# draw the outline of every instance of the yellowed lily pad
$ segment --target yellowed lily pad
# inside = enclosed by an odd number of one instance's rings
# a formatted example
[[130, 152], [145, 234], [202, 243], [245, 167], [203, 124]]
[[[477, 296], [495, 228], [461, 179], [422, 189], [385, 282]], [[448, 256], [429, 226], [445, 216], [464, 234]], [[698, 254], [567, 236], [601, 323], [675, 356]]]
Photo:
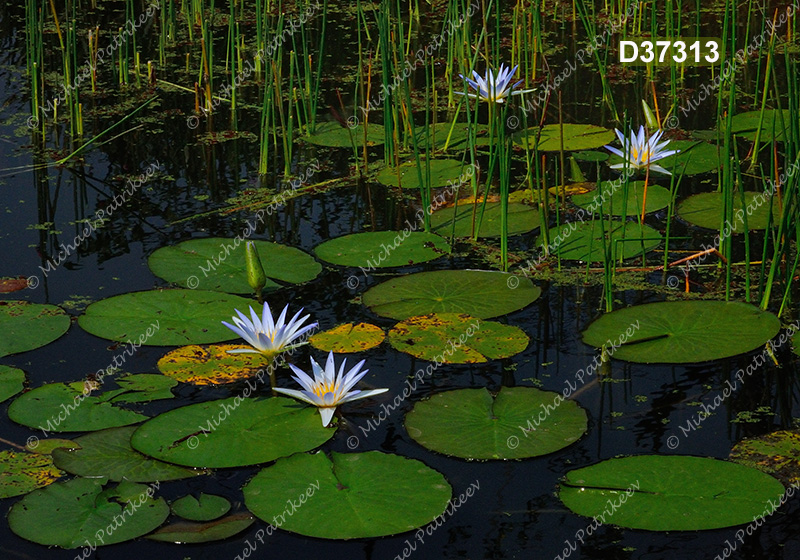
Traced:
[[30, 453], [7, 450], [0, 452], [0, 499], [26, 494], [34, 490], [51, 484], [65, 474], [55, 468], [51, 456], [42, 454]]
[[800, 432], [791, 430], [782, 430], [743, 440], [735, 444], [730, 453], [730, 459], [738, 463], [755, 468], [772, 475], [788, 486], [800, 482]]
[[160, 372], [178, 381], [198, 385], [213, 385], [229, 383], [254, 376], [268, 364], [266, 358], [260, 354], [229, 354], [228, 350], [252, 347], [245, 345], [220, 344], [222, 345], [190, 345], [181, 347], [166, 354], [158, 362], [157, 366]]
[[375, 325], [364, 323], [346, 323], [329, 330], [311, 336], [309, 341], [312, 346], [325, 352], [344, 353], [364, 351], [375, 347], [381, 344], [385, 337], [384, 331]]
[[480, 319], [461, 313], [433, 313], [428, 315], [412, 317], [397, 324], [389, 333], [388, 338], [391, 345], [396, 349], [422, 359], [444, 363], [482, 363], [494, 359], [506, 358], [523, 351], [529, 343], [529, 337], [518, 327]]

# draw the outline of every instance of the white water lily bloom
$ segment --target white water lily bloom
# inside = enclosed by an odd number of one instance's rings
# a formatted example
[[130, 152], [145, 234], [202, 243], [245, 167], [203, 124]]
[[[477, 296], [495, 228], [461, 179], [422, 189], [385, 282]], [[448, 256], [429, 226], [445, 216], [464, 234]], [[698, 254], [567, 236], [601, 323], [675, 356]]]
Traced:
[[361, 369], [365, 361], [360, 361], [345, 374], [346, 359], [343, 360], [337, 373], [333, 355], [330, 351], [324, 370], [312, 357], [311, 362], [314, 379], [292, 364], [290, 366], [296, 375], [292, 377], [305, 389], [301, 391], [291, 389], [275, 388], [276, 391], [296, 398], [318, 407], [320, 412], [323, 426], [328, 426], [337, 406], [352, 401], [380, 394], [386, 392], [387, 388], [363, 391], [359, 390], [350, 391], [355, 385], [368, 371]]
[[645, 127], [641, 125], [637, 136], [631, 128], [630, 139], [626, 138], [620, 130], [614, 129], [623, 147], [622, 151], [606, 144], [605, 148], [626, 160], [628, 162], [611, 165], [610, 168], [619, 169], [626, 167], [637, 169], [643, 169], [648, 167], [653, 170], [666, 174], [671, 175], [669, 171], [660, 166], [654, 164], [654, 162], [675, 154], [681, 150], [663, 151], [669, 142], [669, 139], [659, 144], [663, 131], [659, 130], [648, 139], [645, 138]]
[[[458, 75], [467, 81], [470, 86], [479, 92], [477, 95], [470, 93], [465, 94], [469, 97], [482, 99], [488, 102], [499, 103], [503, 103], [506, 97], [513, 95], [517, 95], [534, 91], [533, 89], [512, 91], [515, 87], [519, 85], [523, 80], [518, 81], [509, 87], [512, 78], [516, 72], [518, 65], [511, 69], [501, 64], [496, 77], [493, 74], [491, 69], [487, 69], [487, 73], [486, 78], [481, 77], [477, 72], [473, 70], [473, 76], [476, 80], [471, 80], [460, 74]], [[456, 91], [457, 95], [465, 93]]]
[[231, 353], [260, 353], [266, 356], [271, 357], [291, 346], [294, 341], [318, 325], [314, 323], [304, 326], [302, 325], [311, 315], [298, 318], [304, 309], [299, 310], [287, 323], [286, 318], [288, 307], [288, 303], [276, 322], [274, 321], [268, 303], [264, 302], [261, 320], [257, 315], [251, 305], [250, 309], [251, 315], [250, 319], [237, 309], [235, 310], [239, 317], [233, 317], [234, 326], [222, 320], [222, 323], [247, 341], [254, 349], [237, 349], [227, 351]]

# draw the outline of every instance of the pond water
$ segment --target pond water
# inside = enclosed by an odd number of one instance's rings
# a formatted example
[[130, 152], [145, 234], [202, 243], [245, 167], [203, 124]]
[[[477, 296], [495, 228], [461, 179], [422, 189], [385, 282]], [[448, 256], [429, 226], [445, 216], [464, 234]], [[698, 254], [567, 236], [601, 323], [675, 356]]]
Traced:
[[[371, 432], [364, 429], [403, 392], [407, 380], [428, 363], [384, 344], [348, 358], [348, 364], [365, 358], [369, 370], [361, 388], [389, 388], [386, 394], [344, 405], [338, 431], [322, 448], [327, 452], [379, 451], [416, 459], [445, 476], [455, 498], [473, 488], [473, 494], [445, 515], [442, 525], [385, 537], [344, 540], [312, 538], [279, 529], [259, 543], [267, 523], [259, 520], [242, 533], [222, 541], [193, 545], [162, 544], [142, 538], [97, 549], [96, 558], [214, 558], [259, 557], [360, 559], [425, 558], [529, 558], [622, 559], [714, 559], [729, 547], [731, 558], [787, 559], [800, 557], [800, 507], [796, 496], [767, 518], [754, 534], [735, 539], [740, 526], [702, 531], [643, 531], [606, 524], [584, 536], [592, 520], [567, 510], [556, 493], [567, 472], [622, 455], [688, 455], [726, 459], [736, 441], [798, 426], [798, 359], [787, 345], [775, 351], [780, 367], [767, 363], [692, 432], [680, 431], [762, 350], [697, 364], [640, 364], [613, 359], [571, 397], [588, 413], [587, 432], [572, 445], [543, 456], [515, 461], [471, 461], [428, 451], [408, 435], [403, 418], [422, 398], [449, 390], [467, 388], [533, 387], [558, 392], [600, 353], [582, 341], [582, 331], [604, 313], [603, 274], [565, 260], [563, 275], [552, 265], [531, 278], [543, 292], [532, 304], [494, 320], [521, 328], [531, 339], [525, 350], [511, 357], [477, 364], [449, 364], [439, 368]], [[166, 46], [168, 64], [155, 64], [155, 85], [148, 87], [146, 74], [125, 87], [114, 82], [116, 70], [106, 66], [98, 94], [82, 89], [84, 140], [99, 134], [154, 96], [157, 100], [64, 165], [56, 163], [79, 146], [71, 141], [68, 120], [47, 121], [44, 137], [27, 128], [31, 93], [26, 74], [25, 5], [21, 2], [1, 6], [0, 132], [0, 277], [38, 277], [38, 285], [1, 298], [62, 306], [73, 320], [67, 333], [45, 347], [0, 358], [0, 364], [24, 369], [29, 389], [49, 383], [78, 381], [106, 366], [124, 346], [89, 334], [76, 323], [89, 304], [119, 294], [173, 286], [150, 272], [148, 259], [157, 249], [191, 239], [237, 236], [254, 218], [257, 207], [245, 203], [288, 182], [280, 142], [269, 150], [267, 175], [258, 177], [261, 83], [244, 83], [235, 133], [226, 101], [211, 115], [194, 112], [200, 49], [197, 34], [190, 42], [183, 24], [174, 43]], [[251, 238], [296, 247], [310, 254], [320, 243], [352, 233], [398, 229], [420, 208], [418, 192], [389, 188], [374, 179], [383, 166], [383, 147], [368, 147], [369, 168], [356, 169], [353, 149], [316, 146], [300, 139], [294, 145], [290, 170], [296, 177], [318, 167], [307, 182], [319, 188], [284, 202], [257, 227]], [[346, 322], [368, 322], [388, 331], [397, 321], [375, 314], [359, 300], [367, 289], [396, 276], [432, 270], [497, 269], [499, 240], [480, 243], [456, 242], [453, 252], [427, 263], [369, 271], [323, 263], [316, 279], [267, 294], [272, 309], [303, 307], [324, 330]], [[359, 60], [357, 4], [330, 2], [318, 113], [319, 122], [335, 122], [334, 113], [346, 117], [352, 104], [356, 65], [375, 55], [379, 4], [363, 5], [373, 38]], [[621, 128], [602, 101], [603, 85], [595, 63], [577, 67], [560, 88], [563, 121]], [[663, 259], [663, 246], [648, 262], [650, 271], [622, 273], [613, 295], [613, 309], [683, 297], [684, 275], [651, 270]], [[586, 35], [570, 4], [545, 3], [542, 35], [553, 76], [569, 66]], [[246, 511], [242, 488], [264, 465], [216, 470], [206, 476], [161, 483], [157, 494], [170, 501], [200, 491], [227, 497], [236, 511]], [[181, 406], [239, 395], [246, 382], [216, 386], [176, 385], [173, 399], [130, 405], [149, 417]], [[613, 65], [609, 72], [616, 107], [638, 126], [643, 92], [651, 91], [643, 72]], [[97, 24], [104, 42], [125, 20], [126, 2], [103, 2], [95, 9], [87, 2], [76, 7], [85, 17], [79, 28], [78, 64], [86, 58], [86, 32]], [[74, 559], [81, 551], [49, 548], [18, 537], [4, 520], [0, 525], [0, 557]], [[686, 1], [680, 9], [699, 36], [720, 37], [724, 2], [701, 8]], [[713, 240], [715, 232], [674, 219], [671, 262]], [[445, 2], [414, 2], [413, 35], [420, 46], [441, 28]], [[0, 405], [0, 451], [24, 444], [36, 431], [8, 420], [10, 399]], [[125, 373], [157, 373], [157, 361], [172, 347], [144, 345], [125, 361]], [[216, 74], [223, 77], [229, 5], [213, 1]], [[701, 110], [689, 111], [671, 137], [714, 127], [716, 103], [708, 100]], [[724, 300], [724, 273], [692, 271], [691, 293]], [[509, 238], [513, 272], [537, 254], [538, 230]], [[45, 275], [46, 267], [101, 208], [109, 219]], [[756, 60], [740, 70], [736, 85], [743, 90], [736, 109], [751, 110], [760, 72]], [[142, 63], [159, 60], [159, 26], [148, 23], [136, 33]], [[46, 72], [59, 72], [62, 63], [51, 15], [45, 5]], [[684, 177], [678, 199], [715, 189], [718, 175], [714, 172]], [[150, 166], [158, 170], [114, 211], [114, 196]], [[711, 74], [700, 68], [689, 73], [680, 86], [684, 98], [700, 90]], [[248, 44], [254, 32], [254, 7], [236, 6]], [[421, 68], [409, 79], [417, 103], [424, 104], [425, 76]], [[580, 167], [591, 180], [613, 178], [605, 163]], [[291, 361], [306, 369], [309, 355], [322, 360], [326, 353], [306, 346]], [[547, 153], [547, 186], [558, 185], [557, 153]], [[512, 187], [522, 185], [526, 167], [524, 155], [515, 154]], [[666, 209], [647, 215], [645, 222], [663, 233], [668, 220]], [[739, 21], [742, 42], [762, 25], [756, 11], [751, 21]], [[504, 30], [510, 28], [514, 2], [502, 2]], [[669, 93], [669, 75], [660, 75], [654, 86], [662, 97]], [[442, 85], [445, 61], [433, 60], [436, 88]], [[551, 97], [545, 123], [558, 123], [557, 101]], [[785, 68], [776, 69], [775, 88], [787, 83]], [[752, 238], [751, 255], [761, 255], [762, 238]], [[4, 513], [21, 498], [0, 500]], [[735, 281], [734, 299], [742, 299], [742, 281]], [[744, 260], [744, 248], [736, 245], [733, 259]], [[392, 506], [400, 513], [410, 506], [401, 500]], [[281, 386], [293, 386], [284, 367]], [[178, 1], [176, 22], [187, 17]], [[136, 15], [147, 5], [129, 2]], [[625, 267], [638, 267], [642, 260], [630, 258]], [[767, 2], [765, 14], [784, 4]], [[325, 522], [335, 526], [339, 515], [330, 515]], [[49, 75], [50, 95], [58, 78]], [[670, 187], [662, 175], [652, 182]], [[487, 122], [483, 103], [477, 118]]]

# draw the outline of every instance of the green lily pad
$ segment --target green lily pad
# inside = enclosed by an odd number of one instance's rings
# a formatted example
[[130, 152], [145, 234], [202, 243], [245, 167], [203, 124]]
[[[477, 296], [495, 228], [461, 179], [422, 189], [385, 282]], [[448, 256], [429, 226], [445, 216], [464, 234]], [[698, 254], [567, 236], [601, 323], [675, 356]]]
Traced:
[[137, 428], [133, 426], [108, 429], [88, 434], [75, 439], [79, 449], [58, 448], [53, 451], [53, 459], [57, 467], [74, 475], [90, 478], [103, 477], [113, 481], [128, 480], [134, 482], [149, 482], [175, 480], [205, 474], [204, 471], [193, 470], [162, 462], [141, 454], [131, 448], [130, 437]]
[[237, 338], [236, 334], [222, 324], [221, 320], [230, 320], [235, 308], [245, 312], [254, 304], [253, 300], [212, 291], [172, 289], [128, 293], [102, 300], [89, 305], [83, 315], [79, 317], [79, 326], [97, 337], [123, 342], [130, 340], [138, 341], [142, 344], [160, 346], [177, 346], [189, 344], [203, 344], [227, 341]]
[[0, 301], [0, 331], [3, 335], [0, 339], [0, 357], [32, 350], [47, 345], [62, 336], [70, 327], [70, 318], [61, 308], [51, 305], [38, 304], [21, 301]]
[[780, 321], [773, 314], [760, 310], [753, 305], [737, 302], [703, 300], [659, 302], [634, 306], [607, 313], [592, 323], [583, 333], [583, 342], [598, 348], [605, 346], [607, 351], [615, 358], [638, 363], [694, 363], [723, 358], [751, 351], [763, 345], [780, 331]]
[[[588, 221], [573, 221], [551, 229], [549, 233], [550, 242], [554, 255], [558, 250], [562, 259], [596, 262], [604, 261], [603, 244], [603, 232], [611, 232], [606, 241], [606, 245], [610, 244], [610, 254], [614, 259], [636, 257], [657, 247], [660, 243], [662, 238], [659, 232], [649, 226], [630, 221], [623, 222], [605, 220], [602, 228], [599, 219]], [[541, 236], [537, 241], [538, 246], [545, 244]]]
[[774, 476], [787, 486], [800, 483], [800, 432], [791, 430], [782, 430], [743, 440], [735, 444], [730, 453], [730, 459], [737, 463], [756, 468]]
[[[350, 128], [342, 125], [337, 122], [324, 122], [316, 125], [314, 134], [300, 137], [305, 141], [318, 146], [335, 147], [341, 147], [364, 146], [364, 128], [363, 124]], [[383, 126], [376, 124], [368, 124], [366, 136], [367, 146], [375, 146], [382, 145], [385, 140], [385, 134]]]
[[111, 403], [138, 403], [164, 399], [176, 398], [171, 389], [179, 383], [175, 380], [158, 374], [137, 374], [133, 375], [128, 375], [115, 380], [120, 387], [120, 394], [111, 399]]
[[586, 432], [588, 419], [585, 410], [574, 401], [564, 400], [560, 394], [527, 387], [502, 387], [495, 397], [487, 389], [459, 389], [436, 394], [425, 400], [417, 402], [405, 419], [405, 426], [410, 436], [422, 446], [442, 454], [469, 459], [519, 459], [549, 454], [571, 445]]
[[502, 272], [473, 270], [444, 270], [411, 274], [392, 279], [376, 286], [364, 293], [362, 302], [376, 314], [398, 320], [431, 313], [465, 313], [481, 320], [507, 314], [525, 307], [539, 297], [541, 290], [528, 279], [520, 279], [514, 275]]
[[592, 150], [582, 151], [574, 152], [572, 155], [576, 160], [594, 162], [602, 162], [608, 160], [610, 154], [607, 152], [603, 152]]
[[21, 392], [24, 388], [25, 374], [23, 370], [7, 366], [0, 365], [0, 403]]
[[[264, 521], [282, 529], [310, 537], [336, 539], [370, 538], [401, 533], [420, 527], [433, 520], [446, 509], [452, 494], [452, 489], [443, 476], [419, 461], [396, 455], [372, 452], [343, 454], [334, 452], [329, 456], [321, 452], [310, 454], [298, 454], [278, 460], [274, 465], [263, 469], [243, 488], [247, 508]], [[298, 504], [287, 511], [287, 503]]]
[[653, 184], [648, 184], [645, 196], [644, 181], [633, 181], [629, 183], [626, 192], [624, 187], [617, 182], [609, 181], [599, 183], [597, 190], [582, 194], [573, 195], [571, 201], [578, 206], [593, 211], [600, 211], [607, 215], [622, 216], [624, 211], [626, 216], [635, 216], [641, 214], [643, 202], [645, 205], [645, 213], [650, 213], [667, 207], [671, 201], [671, 195], [669, 189]]
[[[615, 135], [613, 131], [599, 126], [588, 124], [573, 124], [563, 124], [564, 137], [563, 146], [564, 151], [576, 151], [589, 150], [601, 147], [614, 141]], [[538, 146], [539, 151], [561, 151], [561, 124], [550, 124], [543, 127]], [[528, 143], [536, 139], [538, 132], [538, 127], [533, 127], [512, 135], [515, 143], [524, 147], [528, 147]]]
[[[431, 214], [431, 227], [433, 232], [445, 237], [449, 237], [452, 231], [456, 237], [471, 237], [473, 233], [473, 212], [476, 227], [483, 203], [460, 203], [457, 209], [450, 207], [441, 209]], [[536, 207], [527, 204], [517, 203], [508, 203], [508, 235], [515, 235], [529, 232], [540, 226], [540, 215]], [[501, 204], [497, 202], [487, 202], [484, 211], [479, 230], [478, 237], [497, 237], [501, 235]], [[455, 229], [452, 228], [455, 216]]]
[[21, 452], [7, 450], [0, 452], [0, 499], [26, 494], [34, 490], [51, 484], [65, 475], [55, 467], [51, 456], [44, 454]]
[[559, 491], [559, 497], [568, 508], [579, 515], [596, 518], [603, 523], [629, 528], [656, 531], [690, 531], [714, 529], [745, 524], [774, 510], [769, 501], [776, 503], [785, 493], [783, 485], [774, 478], [755, 469], [734, 463], [710, 458], [669, 455], [644, 455], [612, 459], [567, 473]]
[[[753, 230], [761, 230], [766, 229], [769, 219], [770, 205], [773, 213], [773, 223], [779, 219], [780, 211], [777, 198], [770, 203], [770, 198], [762, 193], [744, 191], [745, 206], [743, 211], [740, 193], [733, 193], [733, 204], [734, 212], [724, 226], [724, 230], [729, 230], [733, 233], [742, 233], [744, 229], [744, 220], [746, 215], [748, 229]], [[692, 224], [705, 228], [718, 230], [723, 224], [722, 218], [725, 204], [723, 192], [710, 192], [693, 195], [687, 198], [678, 205], [677, 211], [680, 217]]]
[[[448, 123], [444, 122], [426, 127], [422, 126], [416, 126], [418, 147], [423, 153], [429, 143], [433, 150], [465, 150], [469, 144], [469, 125], [465, 122]], [[475, 132], [475, 146], [482, 146], [488, 145], [488, 125], [473, 125]]]
[[[422, 359], [444, 363], [483, 363], [490, 360], [506, 358], [522, 352], [528, 346], [529, 338], [522, 330], [517, 327], [492, 321], [482, 321], [466, 314], [450, 313], [434, 313], [429, 315], [412, 317], [395, 325], [389, 332], [388, 337], [390, 344], [396, 349]], [[455, 341], [452, 348], [448, 345], [448, 341]]]
[[62, 448], [77, 448], [80, 446], [73, 440], [49, 437], [41, 440], [35, 437], [30, 437], [26, 443], [25, 448], [28, 452], [47, 455], [51, 455], [55, 449]]
[[186, 519], [193, 521], [209, 521], [220, 518], [230, 510], [231, 506], [230, 501], [221, 496], [210, 494], [201, 493], [199, 499], [189, 495], [182, 497], [171, 504], [171, 508], [174, 514]]
[[163, 413], [140, 426], [131, 439], [131, 445], [135, 450], [155, 458], [180, 465], [209, 468], [239, 467], [273, 461], [277, 458], [313, 449], [331, 438], [336, 430], [322, 427], [316, 407], [301, 405], [292, 399], [279, 397], [265, 398], [247, 398], [251, 385], [247, 386], [241, 396], [191, 405]]
[[[453, 159], [433, 159], [427, 161], [421, 158], [420, 165], [423, 183], [431, 188], [444, 187], [461, 184], [462, 178], [469, 165]], [[416, 161], [402, 163], [399, 168], [387, 167], [380, 171], [376, 177], [377, 181], [388, 186], [399, 187], [407, 189], [420, 189], [420, 180]]]
[[[148, 264], [154, 275], [182, 287], [225, 292], [235, 294], [249, 294], [253, 291], [248, 283], [245, 256], [245, 243], [237, 238], [206, 238], [191, 240], [156, 250], [148, 259]], [[306, 253], [298, 249], [271, 242], [256, 240], [255, 244], [267, 278], [264, 290], [272, 291], [282, 287], [281, 283], [298, 284], [313, 280], [321, 271], [321, 265]]]
[[402, 231], [362, 232], [332, 239], [317, 246], [314, 251], [318, 258], [331, 263], [344, 266], [357, 267], [368, 270], [375, 268], [395, 267], [431, 261], [449, 253], [451, 247], [441, 236], [429, 233], [413, 231], [408, 228]]
[[169, 507], [163, 498], [154, 499], [153, 494], [158, 485], [147, 486], [127, 481], [120, 482], [117, 486], [103, 489], [104, 479], [76, 478], [65, 482], [57, 483], [30, 493], [12, 507], [8, 515], [8, 519], [11, 530], [20, 537], [47, 546], [58, 546], [69, 549], [88, 545], [101, 546], [127, 541], [148, 533], [162, 524], [169, 514]]
[[158, 362], [157, 367], [162, 374], [181, 382], [190, 383], [198, 385], [212, 385], [228, 383], [255, 376], [269, 364], [262, 354], [245, 353], [229, 354], [228, 350], [247, 348], [253, 348], [247, 345], [237, 345], [223, 344], [206, 346], [194, 345], [183, 346], [164, 355]]
[[794, 353], [798, 355], [800, 355], [800, 331], [797, 331], [792, 337], [792, 348]]
[[123, 393], [118, 389], [104, 391], [96, 396], [90, 396], [95, 388], [91, 383], [78, 382], [69, 384], [59, 383], [47, 384], [25, 393], [12, 402], [8, 411], [9, 418], [15, 422], [33, 428], [53, 432], [93, 431], [133, 424], [147, 420], [147, 416], [115, 406], [111, 400]]
[[226, 539], [243, 531], [252, 525], [256, 518], [248, 513], [238, 513], [213, 521], [201, 523], [177, 522], [160, 528], [146, 537], [148, 539], [164, 542], [178, 543], [183, 544], [212, 542]]
[[315, 348], [327, 352], [331, 351], [335, 353], [346, 353], [364, 351], [375, 347], [381, 344], [386, 336], [381, 328], [371, 324], [363, 323], [346, 323], [329, 330], [312, 335], [309, 339], [309, 343]]
[[[720, 155], [721, 148], [714, 144], [687, 140], [672, 140], [665, 149], [670, 150], [679, 149], [679, 153], [657, 161], [656, 164], [675, 174], [688, 176], [715, 171], [721, 168], [722, 162]], [[622, 161], [618, 156], [610, 155], [609, 164], [618, 163]]]
[[781, 111], [773, 109], [764, 109], [763, 121], [760, 110], [751, 111], [734, 115], [731, 120], [731, 129], [734, 134], [751, 141], [755, 139], [756, 132], [760, 125], [761, 130], [760, 135], [760, 142], [770, 142], [774, 139], [778, 141], [783, 141], [784, 133], [788, 129], [791, 124], [790, 116], [791, 114], [789, 110], [785, 110]]

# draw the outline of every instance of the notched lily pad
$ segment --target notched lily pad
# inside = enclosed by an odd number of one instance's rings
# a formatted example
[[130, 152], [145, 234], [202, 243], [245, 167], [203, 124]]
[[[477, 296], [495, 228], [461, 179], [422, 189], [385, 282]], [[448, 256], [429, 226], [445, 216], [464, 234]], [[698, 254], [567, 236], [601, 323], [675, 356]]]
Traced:
[[439, 235], [418, 231], [414, 231], [410, 228], [422, 226], [411, 224], [401, 231], [362, 232], [332, 239], [323, 243], [315, 248], [315, 254], [324, 261], [343, 266], [359, 267], [366, 272], [375, 268], [397, 267], [431, 261], [449, 253], [450, 245]]
[[[148, 259], [148, 265], [156, 276], [180, 286], [195, 289], [219, 291], [235, 294], [249, 294], [253, 292], [247, 280], [245, 253], [246, 243], [237, 238], [204, 238], [185, 241], [173, 246], [163, 247], [155, 251]], [[321, 271], [321, 265], [306, 253], [296, 248], [256, 239], [254, 243], [267, 276], [265, 291], [273, 291], [285, 284], [300, 284], [314, 279]]]
[[737, 302], [703, 300], [659, 302], [634, 306], [607, 313], [590, 324], [583, 334], [583, 342], [599, 348], [604, 347], [613, 358], [640, 363], [693, 363], [723, 358], [751, 351], [763, 345], [780, 331], [780, 321], [773, 314], [760, 310], [753, 305]]
[[496, 396], [485, 389], [460, 389], [439, 393], [417, 403], [406, 416], [405, 425], [410, 436], [422, 446], [443, 454], [469, 459], [519, 459], [543, 455], [557, 451], [574, 443], [586, 432], [588, 419], [585, 411], [574, 401], [566, 400], [558, 393], [542, 391], [531, 387], [503, 387]]
[[129, 426], [98, 431], [75, 439], [78, 449], [55, 449], [52, 454], [56, 466], [72, 474], [88, 478], [103, 477], [113, 481], [128, 480], [134, 482], [149, 482], [174, 480], [206, 474], [206, 471], [188, 469], [159, 461], [133, 450], [130, 445], [130, 438], [137, 427]]
[[[612, 130], [589, 124], [581, 124], [565, 123], [563, 127], [563, 150], [568, 151], [577, 151], [590, 150], [601, 147], [614, 141], [615, 136]], [[562, 129], [560, 124], [550, 124], [543, 127], [537, 148], [541, 151], [560, 151], [562, 147], [561, 134]], [[529, 142], [535, 141], [539, 129], [534, 127], [515, 134], [513, 137], [516, 144], [526, 147]]]
[[191, 495], [184, 496], [171, 504], [171, 508], [174, 514], [191, 521], [209, 521], [220, 518], [230, 510], [231, 506], [230, 502], [226, 498], [217, 495], [201, 493], [198, 498]]
[[11, 530], [20, 537], [47, 546], [57, 546], [68, 549], [86, 547], [88, 543], [95, 547], [127, 541], [148, 533], [162, 524], [169, 514], [169, 507], [163, 498], [153, 498], [159, 484], [147, 486], [126, 481], [104, 489], [104, 479], [76, 478], [68, 481], [56, 483], [45, 488], [33, 491], [12, 507], [8, 515], [8, 519]]
[[[316, 145], [330, 147], [348, 147], [355, 146], [359, 147], [364, 145], [365, 141], [364, 124], [359, 124], [352, 128], [342, 125], [337, 122], [324, 122], [316, 125], [315, 132], [309, 136], [301, 136], [302, 140]], [[382, 145], [385, 140], [385, 134], [383, 126], [376, 124], [368, 124], [366, 132], [366, 144], [369, 146], [375, 146]]]
[[[451, 159], [434, 159], [426, 161], [422, 159], [419, 167], [422, 177], [422, 183], [429, 188], [437, 188], [461, 184], [461, 178], [468, 166], [460, 161]], [[407, 189], [420, 189], [420, 175], [416, 161], [402, 163], [399, 167], [386, 167], [377, 175], [376, 180], [381, 183], [389, 186], [400, 187]]]
[[155, 458], [180, 465], [207, 468], [220, 468], [252, 465], [275, 460], [280, 457], [310, 450], [322, 444], [334, 435], [335, 429], [322, 427], [316, 407], [300, 405], [293, 399], [279, 397], [263, 398], [247, 398], [259, 386], [249, 381], [241, 396], [195, 404], [168, 411], [143, 424], [132, 434], [131, 445], [135, 450]]
[[65, 474], [54, 466], [52, 458], [50, 455], [7, 450], [0, 452], [0, 499], [26, 494], [34, 490], [51, 484]]
[[378, 315], [399, 320], [431, 313], [466, 313], [481, 320], [502, 315], [524, 308], [540, 296], [541, 289], [533, 285], [531, 280], [503, 272], [472, 270], [443, 270], [406, 275], [383, 282], [364, 293], [362, 302]]
[[38, 304], [21, 301], [0, 301], [0, 332], [4, 333], [0, 339], [0, 357], [32, 350], [46, 345], [61, 337], [70, 327], [70, 318], [61, 308], [51, 305]]
[[346, 323], [329, 330], [312, 335], [309, 339], [310, 344], [315, 348], [327, 352], [331, 351], [335, 353], [346, 353], [364, 351], [375, 347], [381, 344], [385, 337], [384, 331], [375, 325], [364, 323]]
[[559, 497], [568, 508], [577, 514], [598, 519], [603, 523], [629, 528], [656, 531], [692, 531], [714, 529], [745, 524], [774, 510], [770, 503], [776, 503], [786, 491], [778, 480], [755, 469], [731, 462], [708, 458], [673, 455], [643, 455], [610, 459], [594, 465], [568, 472], [559, 490]]
[[216, 520], [202, 523], [178, 522], [167, 525], [146, 536], [147, 539], [159, 541], [184, 544], [213, 542], [229, 538], [243, 531], [252, 525], [256, 518], [248, 513], [238, 513]]
[[165, 375], [178, 381], [198, 385], [213, 385], [230, 383], [255, 376], [260, 371], [267, 367], [268, 363], [262, 355], [250, 353], [230, 354], [229, 350], [252, 347], [245, 345], [241, 345], [221, 344], [223, 345], [194, 345], [184, 346], [169, 352], [158, 361], [157, 368]]
[[529, 344], [529, 337], [517, 327], [492, 321], [480, 320], [466, 314], [450, 313], [434, 313], [429, 315], [412, 317], [395, 325], [389, 332], [388, 337], [390, 343], [395, 349], [429, 361], [444, 363], [484, 363], [490, 360], [506, 358], [522, 352]]
[[[246, 507], [264, 521], [288, 531], [311, 537], [334, 539], [369, 538], [396, 534], [412, 530], [432, 521], [444, 511], [452, 495], [452, 489], [443, 476], [419, 461], [395, 455], [373, 451], [364, 453], [299, 453], [279, 460], [259, 472], [243, 489]], [[287, 503], [300, 504], [288, 510]]]
[[636, 216], [641, 214], [643, 203], [645, 206], [645, 213], [653, 212], [667, 207], [672, 199], [669, 189], [653, 184], [648, 184], [645, 195], [645, 181], [633, 181], [628, 184], [627, 189], [616, 181], [604, 181], [599, 183], [597, 189], [584, 194], [577, 194], [572, 197], [572, 202], [578, 206], [593, 211], [600, 211], [606, 215], [610, 213], [615, 216]]
[[230, 319], [236, 309], [245, 312], [253, 305], [253, 300], [213, 291], [172, 289], [128, 293], [108, 298], [89, 305], [83, 315], [79, 317], [79, 325], [85, 330], [98, 337], [123, 342], [131, 340], [140, 344], [160, 346], [177, 346], [189, 344], [204, 344], [228, 341], [237, 338], [236, 334], [220, 323], [222, 319]]
[[745, 191], [744, 196], [744, 207], [742, 203], [742, 197], [740, 193], [733, 193], [733, 215], [728, 217], [725, 224], [722, 219], [725, 202], [722, 192], [701, 193], [689, 197], [680, 203], [677, 210], [680, 217], [692, 224], [705, 228], [718, 230], [722, 226], [724, 231], [731, 233], [744, 233], [746, 218], [748, 230], [762, 230], [767, 228], [771, 207], [773, 215], [773, 223], [780, 218], [780, 210], [777, 199], [771, 200], [766, 194], [749, 191]]
[[[471, 237], [473, 233], [473, 225], [477, 228], [483, 202], [475, 203], [467, 202], [458, 204], [458, 208], [450, 207], [445, 207], [431, 214], [431, 227], [433, 232], [448, 238], [452, 235], [456, 237]], [[533, 206], [527, 204], [510, 202], [508, 206], [508, 235], [515, 235], [529, 232], [540, 226], [540, 215], [538, 210]], [[487, 202], [483, 214], [478, 232], [478, 238], [496, 237], [501, 235], [501, 204], [497, 202]]]
[[[582, 221], [574, 221], [552, 228], [549, 232], [551, 253], [559, 253], [562, 259], [596, 262], [604, 261], [604, 240], [611, 256], [616, 259], [625, 259], [638, 256], [657, 247], [661, 242], [662, 238], [658, 231], [646, 225], [631, 221], [624, 222], [606, 220], [601, 227], [600, 220]], [[538, 237], [537, 245], [544, 245], [544, 237]]]

